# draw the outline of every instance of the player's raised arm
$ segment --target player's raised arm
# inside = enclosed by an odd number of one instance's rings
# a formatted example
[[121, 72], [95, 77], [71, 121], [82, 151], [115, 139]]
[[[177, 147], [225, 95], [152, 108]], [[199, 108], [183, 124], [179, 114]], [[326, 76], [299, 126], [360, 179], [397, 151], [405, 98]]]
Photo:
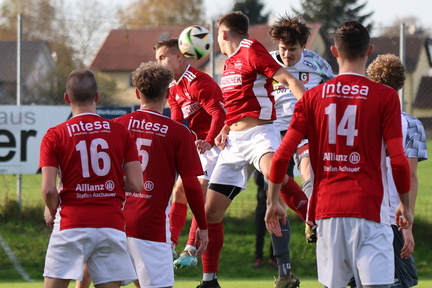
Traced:
[[293, 76], [292, 74], [288, 72], [285, 68], [282, 67], [274, 73], [273, 78], [275, 80], [282, 84], [287, 86], [292, 92], [297, 99], [300, 99], [303, 95], [305, 88], [301, 81]]

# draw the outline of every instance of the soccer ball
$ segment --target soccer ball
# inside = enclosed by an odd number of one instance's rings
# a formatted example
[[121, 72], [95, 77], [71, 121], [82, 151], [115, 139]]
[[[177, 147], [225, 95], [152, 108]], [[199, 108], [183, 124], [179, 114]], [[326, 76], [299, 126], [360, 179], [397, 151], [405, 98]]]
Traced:
[[197, 25], [192, 25], [183, 30], [179, 36], [179, 48], [182, 54], [189, 58], [200, 59], [209, 55], [211, 50], [212, 44], [212, 38], [210, 32], [205, 28], [201, 26]]

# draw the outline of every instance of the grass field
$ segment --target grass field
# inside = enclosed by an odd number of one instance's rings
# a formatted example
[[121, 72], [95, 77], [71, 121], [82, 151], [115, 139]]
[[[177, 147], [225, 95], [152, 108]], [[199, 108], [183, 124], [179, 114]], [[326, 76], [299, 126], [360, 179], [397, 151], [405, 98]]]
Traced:
[[[266, 280], [249, 280], [240, 279], [236, 280], [232, 280], [224, 281], [220, 283], [223, 288], [269, 288], [273, 287], [273, 282]], [[42, 282], [27, 283], [21, 282], [5, 282], [0, 284], [0, 288], [37, 288], [42, 287]], [[174, 287], [177, 288], [192, 288], [196, 287], [200, 283], [197, 281], [183, 281], [177, 281]], [[300, 287], [303, 288], [322, 288], [322, 285], [315, 280], [302, 280]], [[432, 288], [432, 280], [426, 280], [420, 279], [419, 284], [416, 288]], [[130, 288], [134, 288], [136, 287], [132, 284], [124, 287]], [[74, 284], [72, 281], [68, 288], [74, 288]]]

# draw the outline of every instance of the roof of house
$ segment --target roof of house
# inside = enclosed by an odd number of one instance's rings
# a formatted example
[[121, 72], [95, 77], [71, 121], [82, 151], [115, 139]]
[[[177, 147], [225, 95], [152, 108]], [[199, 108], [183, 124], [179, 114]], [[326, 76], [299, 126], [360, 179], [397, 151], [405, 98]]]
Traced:
[[[0, 49], [1, 53], [0, 62], [0, 82], [16, 82], [17, 66], [17, 41], [0, 41]], [[25, 79], [32, 70], [38, 55], [42, 53], [43, 49], [47, 49], [48, 45], [46, 41], [23, 41], [22, 48], [22, 61], [23, 69], [22, 74]]]
[[[104, 71], [133, 71], [143, 62], [156, 60], [153, 47], [158, 41], [173, 38], [177, 38], [183, 29], [182, 27], [176, 26], [169, 27], [160, 27], [136, 29], [125, 29], [111, 30], [105, 41], [96, 55], [89, 67], [90, 69]], [[205, 59], [195, 60], [191, 59], [191, 63], [195, 65], [205, 61]]]
[[[89, 67], [90, 69], [104, 71], [133, 71], [142, 62], [155, 60], [155, 54], [152, 47], [160, 40], [172, 38], [177, 38], [184, 28], [180, 26], [170, 26], [168, 27], [154, 27], [130, 30], [126, 29], [111, 30], [105, 41], [96, 55]], [[277, 49], [277, 43], [273, 42], [268, 33], [270, 26], [262, 24], [263, 25], [251, 25], [249, 29], [249, 38], [257, 39], [269, 50], [273, 50]], [[311, 24], [311, 36], [306, 46], [309, 47], [316, 35], [318, 35], [321, 24]], [[194, 67], [200, 67], [208, 61], [209, 57], [198, 60], [189, 60]], [[216, 53], [220, 53], [219, 45], [215, 44]]]
[[[415, 71], [418, 63], [421, 49], [426, 47], [427, 36], [421, 35], [407, 35], [405, 42], [406, 47], [405, 51], [406, 62], [405, 67], [406, 65], [407, 72], [411, 72]], [[373, 53], [369, 56], [367, 64], [368, 65], [380, 54], [385, 54], [390, 53], [399, 56], [400, 44], [399, 37], [372, 37], [371, 42], [374, 46]], [[337, 73], [338, 69], [336, 58], [332, 56], [330, 58], [328, 55], [325, 57], [333, 69], [334, 73]], [[333, 45], [333, 35], [329, 35], [328, 40], [329, 45]]]
[[420, 82], [418, 91], [414, 102], [413, 107], [417, 108], [428, 109], [432, 108], [432, 101], [430, 95], [431, 95], [432, 87], [432, 77], [425, 77], [427, 76], [423, 77], [422, 78]]

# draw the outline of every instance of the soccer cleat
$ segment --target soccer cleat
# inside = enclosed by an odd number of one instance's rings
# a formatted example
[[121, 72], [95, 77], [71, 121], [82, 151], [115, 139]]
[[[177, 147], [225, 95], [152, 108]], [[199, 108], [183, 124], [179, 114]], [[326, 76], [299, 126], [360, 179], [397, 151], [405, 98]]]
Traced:
[[300, 280], [292, 273], [290, 273], [290, 276], [284, 277], [279, 277], [277, 278], [279, 279], [275, 280], [274, 287], [277, 288], [294, 288], [299, 287], [300, 283]]
[[264, 263], [263, 259], [261, 258], [256, 258], [256, 259], [252, 267], [252, 268], [256, 269], [262, 267]]
[[270, 258], [269, 261], [270, 266], [272, 266], [272, 267], [277, 269], [278, 267], [278, 266], [277, 262], [275, 258]]
[[221, 287], [218, 282], [217, 279], [214, 279], [210, 281], [202, 281], [201, 284], [196, 287], [197, 288], [221, 288]]
[[184, 250], [176, 260], [174, 260], [173, 264], [175, 269], [182, 268], [193, 268], [197, 266], [198, 262], [198, 261], [195, 255], [196, 255], [196, 251], [192, 250]]
[[316, 243], [317, 239], [316, 230], [316, 226], [312, 227], [307, 224], [305, 226], [305, 230], [306, 242], [309, 243]]
[[179, 257], [176, 251], [174, 250], [176, 249], [172, 249], [172, 252], [173, 260], [175, 260]]

